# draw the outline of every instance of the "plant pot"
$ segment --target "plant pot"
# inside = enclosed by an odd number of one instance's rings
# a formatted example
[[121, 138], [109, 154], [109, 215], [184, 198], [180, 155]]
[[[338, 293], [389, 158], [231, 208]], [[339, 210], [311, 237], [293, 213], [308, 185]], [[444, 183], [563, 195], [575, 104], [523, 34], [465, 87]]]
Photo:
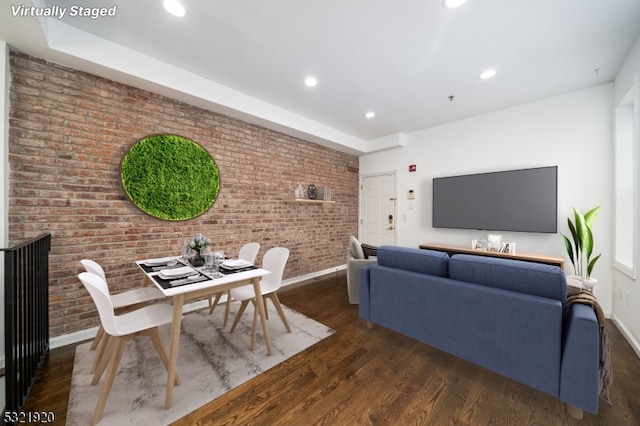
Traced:
[[592, 291], [595, 286], [597, 282], [597, 279], [593, 278], [583, 278], [585, 277], [581, 278], [581, 279], [583, 287], [587, 290]]
[[579, 281], [582, 288], [583, 289], [590, 291], [592, 291], [595, 286], [597, 282], [597, 279], [593, 278], [586, 278], [581, 276], [573, 275], [566, 275], [567, 282], [568, 286], [572, 280], [574, 282]]

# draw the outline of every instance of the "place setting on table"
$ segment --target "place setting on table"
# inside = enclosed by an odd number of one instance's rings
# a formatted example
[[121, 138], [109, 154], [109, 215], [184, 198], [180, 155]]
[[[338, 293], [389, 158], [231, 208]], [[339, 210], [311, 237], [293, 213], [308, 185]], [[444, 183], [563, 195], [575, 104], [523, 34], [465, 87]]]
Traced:
[[190, 257], [184, 254], [179, 257], [168, 257], [149, 259], [143, 260], [139, 262], [140, 267], [159, 285], [164, 289], [206, 281], [218, 278], [222, 278], [226, 275], [252, 270], [256, 268], [253, 263], [242, 259], [235, 259], [225, 256], [224, 251], [220, 250], [213, 251], [207, 248], [203, 248], [198, 254], [202, 258], [202, 262], [196, 260], [194, 265], [191, 261]]
[[167, 297], [172, 297], [173, 315], [170, 333], [168, 372], [165, 405], [166, 410], [171, 407], [178, 354], [184, 303], [189, 300], [195, 300], [248, 285], [254, 286], [257, 313], [260, 320], [267, 356], [271, 356], [273, 352], [266, 320], [266, 315], [261, 288], [261, 281], [264, 276], [269, 275], [270, 271], [257, 267], [250, 262], [225, 257], [224, 251], [210, 249], [211, 240], [200, 233], [188, 240], [181, 250], [181, 255], [137, 260], [136, 263], [146, 276]]

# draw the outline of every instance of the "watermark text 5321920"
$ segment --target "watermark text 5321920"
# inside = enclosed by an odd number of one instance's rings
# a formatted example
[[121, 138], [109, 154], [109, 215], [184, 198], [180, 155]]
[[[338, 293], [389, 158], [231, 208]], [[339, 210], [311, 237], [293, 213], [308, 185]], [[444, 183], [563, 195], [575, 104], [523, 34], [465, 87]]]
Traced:
[[23, 5], [11, 5], [11, 12], [13, 17], [50, 17], [62, 19], [66, 16], [73, 17], [85, 17], [93, 19], [97, 19], [103, 17], [112, 17], [116, 15], [117, 11], [117, 5], [109, 7], [88, 7], [77, 5], [66, 7], [55, 5], [54, 6], [42, 7]]

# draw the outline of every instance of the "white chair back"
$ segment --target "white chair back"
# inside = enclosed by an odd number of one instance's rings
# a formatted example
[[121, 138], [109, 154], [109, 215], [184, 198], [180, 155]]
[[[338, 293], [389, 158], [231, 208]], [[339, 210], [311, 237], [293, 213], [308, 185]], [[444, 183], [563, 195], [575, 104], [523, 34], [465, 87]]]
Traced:
[[241, 247], [238, 253], [238, 258], [249, 262], [254, 263], [258, 253], [260, 249], [260, 244], [256, 242], [251, 242], [246, 244]]
[[263, 257], [262, 264], [262, 268], [271, 272], [271, 273], [263, 277], [260, 283], [262, 292], [262, 294], [265, 294], [277, 291], [280, 287], [285, 268], [289, 255], [289, 249], [282, 247], [275, 247], [268, 250]]
[[106, 276], [103, 268], [96, 262], [92, 260], [88, 259], [83, 259], [80, 261], [83, 266], [87, 272], [93, 273], [98, 275], [104, 279], [106, 282]]
[[107, 334], [114, 336], [120, 336], [116, 326], [114, 310], [106, 281], [96, 273], [86, 272], [78, 274], [78, 277], [90, 294], [97, 308], [100, 318], [102, 326]]

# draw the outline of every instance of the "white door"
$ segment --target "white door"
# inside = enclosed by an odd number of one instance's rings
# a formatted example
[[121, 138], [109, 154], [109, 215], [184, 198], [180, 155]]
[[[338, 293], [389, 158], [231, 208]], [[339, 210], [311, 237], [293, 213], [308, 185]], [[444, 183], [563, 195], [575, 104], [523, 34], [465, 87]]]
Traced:
[[366, 176], [361, 178], [360, 192], [360, 221], [359, 238], [361, 242], [377, 246], [384, 245], [395, 245], [395, 239], [396, 205], [395, 173], [388, 173], [371, 176]]

